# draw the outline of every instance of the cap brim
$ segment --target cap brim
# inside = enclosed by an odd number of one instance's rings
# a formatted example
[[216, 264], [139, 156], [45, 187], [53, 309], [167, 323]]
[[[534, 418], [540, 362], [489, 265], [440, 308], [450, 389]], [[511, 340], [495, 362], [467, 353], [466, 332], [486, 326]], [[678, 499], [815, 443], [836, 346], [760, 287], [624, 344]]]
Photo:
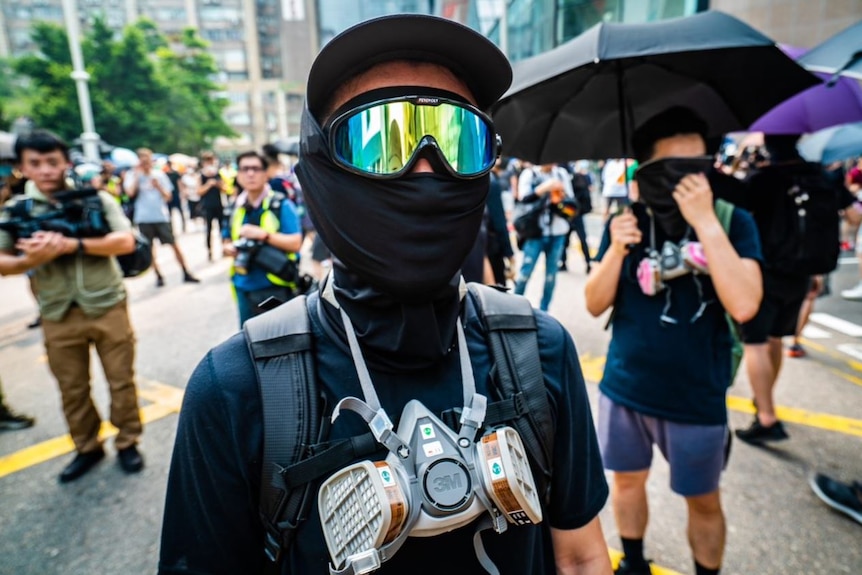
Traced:
[[309, 109], [316, 118], [338, 85], [366, 69], [383, 62], [401, 59], [433, 62], [450, 69], [468, 85], [480, 109], [486, 110], [501, 97], [510, 86], [512, 79], [511, 65], [503, 53], [489, 40], [477, 32], [456, 22], [439, 17], [415, 14], [399, 14], [377, 18], [360, 23], [342, 32], [325, 45], [313, 63], [309, 75], [306, 94]]

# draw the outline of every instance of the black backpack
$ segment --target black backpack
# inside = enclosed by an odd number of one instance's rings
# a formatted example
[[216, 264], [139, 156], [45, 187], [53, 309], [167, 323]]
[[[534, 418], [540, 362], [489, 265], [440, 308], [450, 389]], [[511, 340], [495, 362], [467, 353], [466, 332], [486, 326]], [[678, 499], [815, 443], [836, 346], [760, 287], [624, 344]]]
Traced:
[[[812, 275], [830, 273], [837, 267], [840, 250], [840, 221], [839, 210], [843, 208], [838, 190], [825, 179], [819, 166], [799, 164], [799, 169], [788, 169], [774, 174], [780, 191], [769, 205], [754, 213], [761, 235], [763, 253], [767, 268], [782, 273], [797, 275]], [[758, 190], [753, 182], [751, 193], [756, 194]]]
[[[344, 463], [373, 454], [380, 448], [371, 432], [341, 440], [327, 441], [329, 420], [324, 397], [316, 384], [313, 356], [313, 337], [310, 331], [306, 296], [298, 296], [268, 312], [246, 321], [244, 332], [255, 366], [262, 402], [264, 433], [259, 510], [265, 533], [264, 549], [268, 558], [277, 564], [291, 544], [297, 528], [306, 517], [314, 494], [311, 488], [313, 482], [343, 467]], [[555, 424], [541, 369], [535, 319], [531, 305], [525, 298], [506, 294], [488, 286], [472, 283], [467, 286], [476, 304], [485, 329], [493, 363], [490, 374], [495, 396], [489, 398], [485, 423], [488, 427], [508, 423], [517, 429], [525, 445], [539, 492], [545, 504], [549, 501]], [[441, 414], [443, 421], [450, 425], [458, 425], [460, 407]]]

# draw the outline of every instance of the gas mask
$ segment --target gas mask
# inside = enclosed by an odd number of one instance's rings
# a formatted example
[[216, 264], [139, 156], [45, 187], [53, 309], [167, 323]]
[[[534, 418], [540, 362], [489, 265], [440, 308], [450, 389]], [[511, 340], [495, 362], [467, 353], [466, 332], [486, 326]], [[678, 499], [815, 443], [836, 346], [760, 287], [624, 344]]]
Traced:
[[705, 254], [702, 245], [698, 242], [684, 239], [679, 245], [670, 241], [665, 241], [660, 252], [651, 247], [646, 257], [637, 266], [637, 277], [639, 285], [643, 293], [650, 296], [656, 295], [666, 288], [665, 282], [690, 273], [708, 274], [708, 268]]
[[[343, 410], [353, 411], [365, 420], [377, 440], [390, 451], [384, 461], [362, 461], [340, 470], [323, 482], [318, 493], [320, 520], [331, 559], [330, 575], [372, 573], [394, 556], [408, 537], [428, 537], [460, 528], [477, 519], [477, 532], [489, 528], [498, 533], [505, 531], [509, 524], [536, 524], [542, 521], [541, 505], [524, 446], [517, 431], [507, 425], [488, 430], [476, 441], [485, 416], [487, 399], [476, 391], [465, 337], [459, 318], [457, 328], [464, 396], [464, 404], [458, 433], [454, 432], [417, 400], [410, 401], [403, 408], [397, 431], [380, 405], [348, 316], [340, 309], [351, 351], [366, 401], [353, 397], [344, 398], [336, 406], [332, 416], [333, 422]], [[481, 537], [473, 537], [478, 559], [489, 573], [496, 570], [482, 547]]]

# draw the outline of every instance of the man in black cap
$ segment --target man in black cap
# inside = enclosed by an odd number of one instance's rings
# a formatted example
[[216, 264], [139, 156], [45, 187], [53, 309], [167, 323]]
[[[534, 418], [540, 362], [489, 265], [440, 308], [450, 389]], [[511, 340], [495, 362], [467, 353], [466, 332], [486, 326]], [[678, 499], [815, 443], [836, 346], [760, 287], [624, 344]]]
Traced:
[[[364, 495], [343, 517], [318, 519], [318, 506], [355, 492], [319, 489], [333, 484], [330, 474], [311, 481], [311, 504], [292, 534], [292, 545], [281, 545], [281, 573], [327, 573], [388, 573], [481, 573], [493, 562], [502, 574], [547, 573], [611, 574], [610, 563], [598, 516], [608, 494], [582, 375], [572, 340], [558, 321], [536, 311], [538, 350], [546, 396], [552, 408], [553, 468], [540, 525], [509, 525], [505, 532], [479, 534], [480, 516], [455, 524], [469, 512], [453, 511], [466, 500], [445, 502], [447, 493], [465, 487], [461, 475], [416, 468], [426, 488], [422, 495], [417, 483], [393, 481], [390, 458], [429, 457], [451, 447], [441, 442], [453, 432], [433, 424], [438, 414], [463, 406], [458, 447], [474, 446], [464, 431], [484, 408], [475, 398], [490, 395], [499, 367], [493, 364], [475, 296], [464, 289], [460, 268], [480, 227], [492, 168], [500, 147], [486, 110], [509, 87], [512, 71], [504, 55], [484, 37], [454, 22], [430, 16], [398, 15], [366, 21], [339, 35], [322, 49], [311, 69], [302, 124], [300, 163], [296, 169], [314, 225], [334, 256], [333, 271], [307, 300], [316, 384], [324, 396], [326, 421], [337, 403], [325, 440], [356, 437], [369, 429], [355, 414], [336, 416], [361, 404], [373, 412], [370, 424], [378, 441], [391, 449], [388, 458], [381, 444], [373, 456], [375, 472], [354, 470], [371, 485], [387, 490], [383, 500]], [[245, 338], [238, 334], [211, 351], [190, 378], [180, 419], [170, 474], [162, 536], [159, 573], [258, 573], [264, 566], [265, 531], [259, 508], [264, 409]], [[378, 524], [382, 506], [392, 511], [392, 528], [371, 548], [337, 557], [332, 545], [353, 541]], [[418, 446], [393, 449], [403, 431], [393, 434], [386, 413], [399, 425], [427, 408]], [[489, 508], [480, 484], [469, 482], [474, 504]], [[432, 461], [449, 470], [461, 464], [454, 459]], [[354, 522], [335, 533], [329, 520]], [[413, 497], [405, 503], [394, 493], [402, 489]], [[487, 470], [500, 472], [499, 461], [488, 460]], [[269, 313], [249, 321], [260, 326]], [[340, 464], [348, 468], [354, 458], [348, 455]], [[496, 516], [497, 532], [507, 523]]]

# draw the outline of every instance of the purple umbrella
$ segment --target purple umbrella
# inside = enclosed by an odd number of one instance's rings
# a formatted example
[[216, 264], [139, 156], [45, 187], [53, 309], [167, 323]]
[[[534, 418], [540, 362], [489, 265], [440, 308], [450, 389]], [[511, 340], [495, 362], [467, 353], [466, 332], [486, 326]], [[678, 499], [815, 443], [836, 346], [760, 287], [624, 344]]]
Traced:
[[[776, 106], [752, 124], [748, 130], [763, 132], [769, 134], [801, 134], [810, 133], [836, 125], [862, 121], [862, 91], [857, 82], [850, 78], [842, 77], [831, 87], [824, 84], [820, 84], [801, 92]], [[808, 49], [786, 46], [780, 46], [788, 55], [795, 59], [800, 58]], [[822, 80], [827, 81], [832, 76], [828, 74], [816, 73]]]

